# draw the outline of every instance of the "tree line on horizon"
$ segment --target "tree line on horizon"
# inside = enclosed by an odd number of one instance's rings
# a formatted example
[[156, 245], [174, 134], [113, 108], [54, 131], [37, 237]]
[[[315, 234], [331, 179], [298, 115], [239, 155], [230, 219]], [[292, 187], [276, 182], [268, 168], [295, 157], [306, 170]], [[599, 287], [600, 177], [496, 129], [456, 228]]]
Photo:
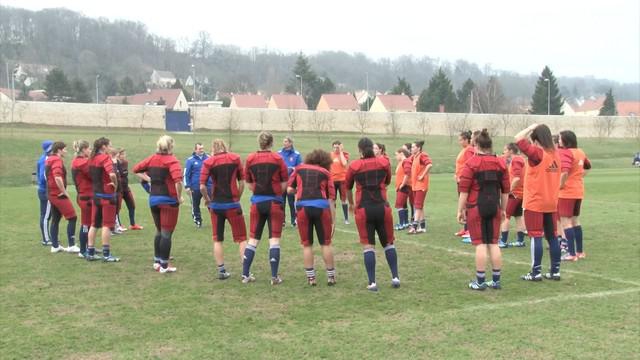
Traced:
[[[405, 92], [411, 83], [417, 94], [424, 94], [430, 87], [438, 85], [439, 92], [446, 94], [445, 109], [461, 112], [498, 112], [509, 111], [515, 106], [530, 103], [540, 77], [534, 74], [526, 75], [492, 69], [486, 65], [482, 70], [477, 65], [464, 60], [458, 60], [452, 63], [426, 57], [401, 56], [395, 59], [383, 59], [373, 60], [361, 53], [351, 54], [339, 51], [324, 51], [311, 56], [300, 54], [284, 54], [275, 50], [261, 49], [242, 50], [236, 47], [215, 44], [212, 35], [203, 31], [191, 42], [168, 39], [149, 33], [145, 25], [138, 22], [88, 18], [79, 13], [64, 9], [48, 9], [36, 11], [0, 6], [0, 67], [13, 66], [18, 63], [49, 65], [59, 69], [69, 77], [68, 97], [80, 101], [94, 101], [93, 91], [99, 73], [99, 95], [101, 99], [111, 95], [128, 95], [146, 90], [150, 74], [154, 69], [172, 71], [178, 79], [185, 79], [195, 71], [198, 99], [212, 100], [217, 92], [228, 93], [261, 92], [266, 95], [285, 91], [297, 93], [299, 79], [291, 73], [303, 76], [303, 93], [310, 107], [314, 109], [320, 94], [328, 92], [352, 92], [368, 88], [370, 92]], [[618, 100], [640, 99], [640, 87], [636, 84], [620, 84], [614, 81], [584, 77], [561, 77], [555, 80], [559, 92], [566, 98], [577, 98], [599, 95], [612, 90]], [[426, 98], [417, 104], [419, 109], [433, 106], [433, 101]], [[299, 66], [301, 56], [307, 63], [309, 73], [301, 73]], [[45, 88], [45, 77], [29, 87], [39, 89]], [[0, 86], [7, 86], [7, 75], [0, 71]], [[29, 90], [22, 84], [18, 84], [16, 90]]]

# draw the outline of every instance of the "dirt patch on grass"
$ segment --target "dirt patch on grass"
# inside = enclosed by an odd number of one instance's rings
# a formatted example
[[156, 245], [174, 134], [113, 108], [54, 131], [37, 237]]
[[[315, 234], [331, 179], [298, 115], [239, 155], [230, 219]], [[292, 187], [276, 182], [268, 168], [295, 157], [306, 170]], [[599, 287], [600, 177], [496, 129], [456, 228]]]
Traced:
[[67, 357], [67, 359], [72, 360], [109, 360], [114, 358], [114, 354], [110, 352], [105, 352], [101, 353], [80, 353], [72, 354]]

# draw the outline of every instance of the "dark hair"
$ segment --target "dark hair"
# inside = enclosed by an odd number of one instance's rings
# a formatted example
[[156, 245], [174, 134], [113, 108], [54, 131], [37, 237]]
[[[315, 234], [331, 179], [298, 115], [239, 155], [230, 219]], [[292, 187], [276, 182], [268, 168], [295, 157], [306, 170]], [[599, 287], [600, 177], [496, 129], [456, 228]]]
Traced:
[[412, 143], [405, 143], [403, 146], [408, 150], [410, 151]]
[[334, 142], [333, 140], [332, 146], [336, 145], [340, 145], [342, 144], [340, 140], [335, 140]]
[[476, 138], [476, 143], [478, 147], [479, 148], [483, 150], [491, 150], [492, 148], [492, 140], [486, 128], [485, 128], [481, 130], [479, 134]]
[[57, 153], [57, 151], [64, 149], [66, 146], [66, 144], [62, 141], [57, 141], [52, 144], [51, 152], [49, 153], [53, 154]]
[[385, 155], [386, 153], [386, 146], [384, 144], [380, 143], [376, 143], [376, 144], [380, 150], [381, 151], [381, 155]]
[[375, 155], [373, 151], [373, 144], [372, 140], [366, 137], [364, 137], [359, 140], [358, 144], [358, 148], [364, 158], [370, 158], [375, 157]]
[[553, 135], [552, 136], [552, 140], [554, 145], [559, 145], [559, 135], [555, 134]]
[[564, 130], [566, 131], [561, 131], [559, 135], [562, 141], [564, 148], [577, 148], [578, 144], [576, 135], [573, 131], [569, 130]]
[[509, 143], [505, 146], [514, 154], [518, 154], [519, 153], [519, 149], [517, 145], [514, 143]]
[[309, 153], [305, 156], [304, 163], [310, 165], [316, 165], [329, 170], [332, 163], [333, 162], [329, 153], [324, 150], [320, 149], [316, 149]]
[[555, 149], [552, 137], [551, 132], [548, 126], [544, 124], [540, 124], [533, 130], [530, 137], [532, 141], [536, 141], [546, 150], [551, 150]]
[[425, 142], [424, 140], [415, 140], [413, 144], [417, 145], [415, 146], [421, 149], [419, 150], [422, 150]]
[[471, 143], [476, 144], [477, 142], [477, 137], [480, 135], [481, 131], [480, 130], [476, 130], [471, 133]]
[[462, 131], [459, 136], [468, 142], [470, 142], [471, 141], [472, 133], [470, 130], [465, 130], [467, 131]]
[[258, 142], [261, 150], [265, 150], [273, 146], [273, 135], [269, 132], [261, 132], [258, 137]]
[[106, 146], [110, 144], [110, 140], [105, 137], [101, 137], [97, 139], [94, 142], [93, 148], [90, 156], [91, 158], [95, 157], [102, 148], [104, 146]]
[[194, 149], [197, 149], [198, 146], [202, 146], [202, 143], [198, 142], [196, 144], [195, 142]]
[[401, 153], [406, 157], [408, 158], [410, 156], [410, 152], [406, 149], [403, 147], [402, 147], [398, 149], [397, 148], [396, 153]]

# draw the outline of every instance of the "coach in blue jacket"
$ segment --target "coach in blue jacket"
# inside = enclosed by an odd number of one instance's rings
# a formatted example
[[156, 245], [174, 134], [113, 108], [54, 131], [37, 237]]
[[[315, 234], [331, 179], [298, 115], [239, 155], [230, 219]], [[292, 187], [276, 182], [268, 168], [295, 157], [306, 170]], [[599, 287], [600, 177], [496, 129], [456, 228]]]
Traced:
[[40, 215], [39, 224], [41, 232], [42, 241], [42, 245], [45, 246], [51, 245], [49, 230], [49, 222], [51, 215], [51, 206], [47, 197], [47, 183], [45, 175], [45, 162], [52, 148], [53, 141], [49, 140], [46, 140], [41, 144], [43, 152], [38, 160], [35, 174], [38, 187], [37, 191], [40, 204]]
[[[302, 164], [302, 157], [300, 153], [294, 149], [293, 144], [293, 140], [289, 137], [285, 137], [283, 141], [283, 148], [278, 151], [279, 155], [283, 158], [288, 170], [288, 174], [290, 177], [294, 170], [298, 165]], [[288, 199], [290, 212], [291, 220], [291, 226], [296, 227], [295, 195], [296, 194], [289, 194], [288, 195], [286, 191], [283, 195], [283, 206], [285, 206]], [[286, 212], [284, 218], [286, 224]]]
[[190, 157], [186, 159], [183, 178], [185, 191], [191, 196], [192, 212], [192, 217], [196, 227], [200, 228], [202, 225], [202, 220], [200, 206], [202, 195], [199, 188], [199, 178], [203, 162], [209, 157], [205, 152], [202, 143], [196, 143], [194, 147], [194, 151]]

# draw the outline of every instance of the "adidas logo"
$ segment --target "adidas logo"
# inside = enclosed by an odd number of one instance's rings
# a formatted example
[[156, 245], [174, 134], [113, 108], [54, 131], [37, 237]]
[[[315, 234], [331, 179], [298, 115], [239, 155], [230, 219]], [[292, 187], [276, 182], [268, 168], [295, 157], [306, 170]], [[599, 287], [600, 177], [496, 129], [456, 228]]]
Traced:
[[557, 162], [554, 160], [550, 166], [545, 170], [548, 172], [558, 172], [559, 168]]

